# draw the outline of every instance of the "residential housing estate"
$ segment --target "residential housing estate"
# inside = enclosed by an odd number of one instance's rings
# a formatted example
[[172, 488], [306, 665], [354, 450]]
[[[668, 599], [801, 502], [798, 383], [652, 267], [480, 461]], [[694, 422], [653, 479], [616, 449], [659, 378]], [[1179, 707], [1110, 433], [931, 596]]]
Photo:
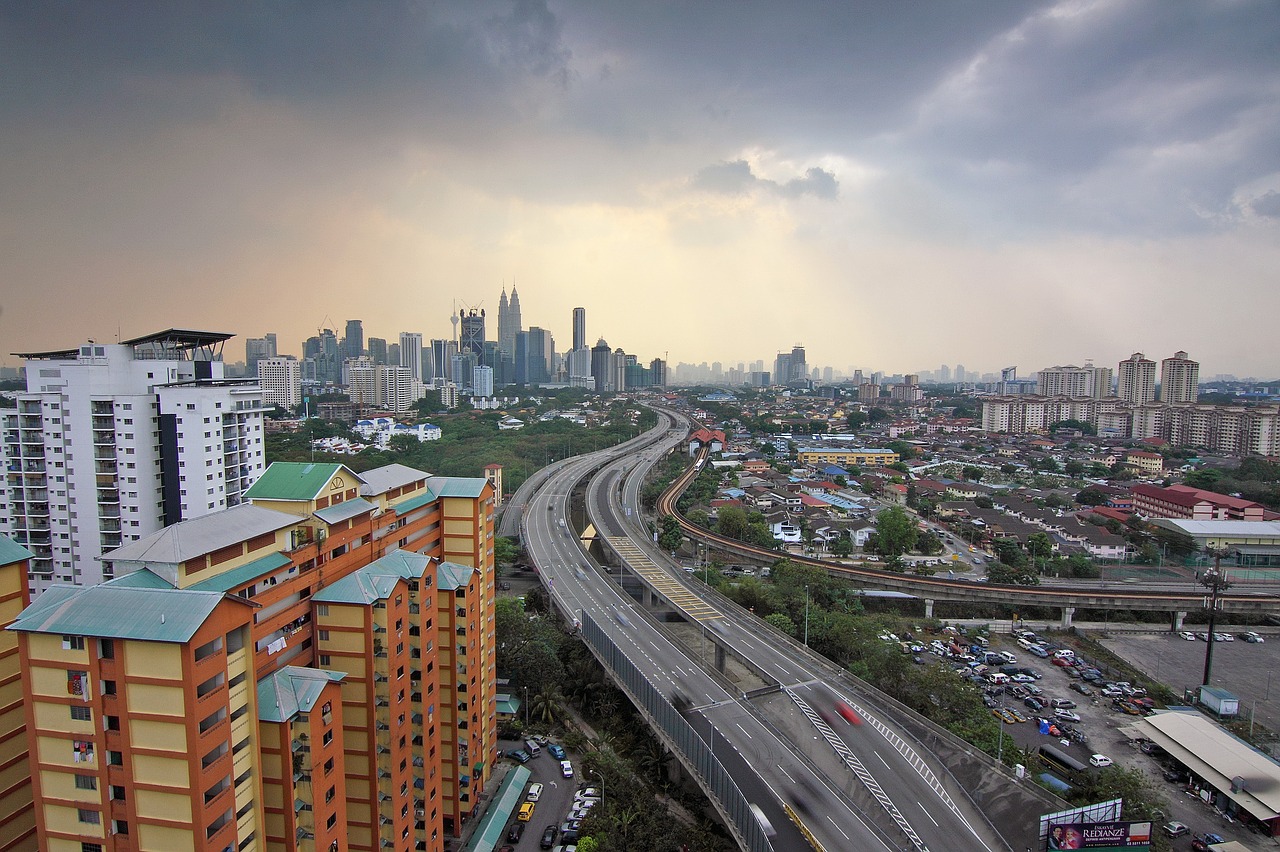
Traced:
[[[441, 852], [470, 815], [490, 779], [496, 747], [494, 632], [494, 493], [487, 479], [439, 477], [396, 464], [358, 474], [340, 464], [275, 463], [246, 491], [243, 504], [173, 524], [103, 553], [105, 583], [51, 586], [13, 619], [3, 641], [16, 640], [17, 654], [0, 652], [11, 694], [20, 688], [24, 731], [0, 744], [30, 743], [28, 778], [17, 777], [15, 758], [0, 765], [0, 816], [25, 832], [13, 848], [71, 852], [90, 850], [385, 850]], [[30, 552], [1, 538], [0, 597], [15, 611], [12, 589], [25, 583]], [[0, 713], [12, 726], [13, 694]]]

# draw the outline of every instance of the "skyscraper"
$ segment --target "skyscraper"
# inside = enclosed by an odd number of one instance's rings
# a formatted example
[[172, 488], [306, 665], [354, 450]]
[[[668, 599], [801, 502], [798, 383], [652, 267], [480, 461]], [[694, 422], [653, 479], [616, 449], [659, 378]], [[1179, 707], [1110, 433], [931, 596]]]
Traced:
[[1185, 351], [1178, 351], [1172, 357], [1161, 360], [1160, 401], [1168, 404], [1195, 403], [1198, 399], [1198, 385], [1199, 363], [1190, 359]]
[[613, 389], [610, 385], [610, 373], [611, 351], [606, 341], [601, 337], [591, 351], [591, 374], [595, 381], [595, 389], [599, 394]]
[[498, 339], [499, 349], [506, 358], [514, 359], [516, 347], [516, 336], [522, 329], [521, 307], [517, 290], [514, 284], [509, 301], [504, 288], [499, 304], [498, 323]]
[[586, 346], [585, 325], [585, 308], [581, 307], [574, 307], [572, 315], [572, 349], [577, 350]]
[[347, 359], [357, 358], [364, 354], [364, 338], [361, 320], [347, 320], [345, 335], [342, 342], [342, 358]]
[[423, 334], [414, 332], [401, 332], [399, 337], [400, 341], [400, 353], [399, 366], [408, 368], [413, 379], [419, 381], [423, 381], [422, 366], [422, 348]]
[[262, 359], [276, 357], [276, 334], [269, 334], [261, 338], [246, 338], [246, 375], [252, 376], [257, 375], [257, 364]]
[[[483, 363], [485, 335], [485, 310], [472, 308], [466, 310], [460, 315], [461, 329], [459, 343], [459, 352], [472, 355], [476, 364]], [[512, 303], [516, 299], [513, 291]], [[511, 308], [507, 310], [510, 315]]]
[[171, 330], [110, 345], [88, 343], [69, 350], [26, 354], [28, 385], [12, 412], [3, 414], [4, 453], [11, 469], [3, 484], [8, 511], [0, 520], [0, 530], [36, 554], [31, 563], [32, 592], [37, 595], [57, 581], [89, 586], [108, 578], [98, 560], [103, 551], [140, 538], [180, 520], [199, 517], [236, 504], [264, 469], [262, 391], [256, 382], [225, 380], [221, 355], [228, 334]]
[[1155, 361], [1145, 358], [1142, 352], [1136, 352], [1127, 359], [1118, 363], [1118, 396], [1124, 401], [1138, 406], [1155, 400]]
[[387, 358], [387, 341], [381, 338], [371, 337], [367, 340], [368, 354], [375, 364], [384, 365], [388, 363]]

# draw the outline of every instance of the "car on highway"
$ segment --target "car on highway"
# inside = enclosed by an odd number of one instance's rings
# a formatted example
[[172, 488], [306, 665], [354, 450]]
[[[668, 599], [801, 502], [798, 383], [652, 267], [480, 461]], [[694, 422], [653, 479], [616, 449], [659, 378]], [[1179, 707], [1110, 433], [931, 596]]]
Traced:
[[1090, 756], [1090, 763], [1092, 766], [1102, 768], [1114, 765], [1112, 759], [1105, 755], [1100, 753], [1096, 753]]
[[838, 714], [848, 722], [854, 725], [862, 725], [862, 718], [845, 702], [840, 701], [836, 703], [836, 710]]
[[529, 788], [526, 799], [530, 802], [538, 802], [544, 790], [544, 785], [541, 783], [532, 783]]
[[564, 778], [574, 778], [574, 770], [570, 760], [561, 760], [560, 765], [561, 771]]

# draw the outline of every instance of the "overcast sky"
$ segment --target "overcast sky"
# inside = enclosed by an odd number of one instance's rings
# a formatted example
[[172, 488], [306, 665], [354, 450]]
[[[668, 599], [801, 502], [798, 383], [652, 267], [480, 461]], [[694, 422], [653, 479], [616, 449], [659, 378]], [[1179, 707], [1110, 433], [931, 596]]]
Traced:
[[958, 363], [980, 370], [1119, 360], [1138, 350], [1157, 360], [1185, 348], [1202, 372], [1280, 377], [1280, 6], [1273, 0], [1107, 0], [1068, 2], [509, 2], [14, 3], [0, 4], [0, 341], [6, 354], [129, 337], [173, 326], [257, 336], [273, 330], [290, 353], [319, 328], [362, 318], [367, 336], [448, 336], [454, 302], [487, 309], [492, 338], [501, 288], [518, 284], [526, 324], [549, 328], [566, 349], [573, 306], [587, 308], [587, 332], [646, 360], [750, 362], [803, 343], [810, 364], [905, 372]]

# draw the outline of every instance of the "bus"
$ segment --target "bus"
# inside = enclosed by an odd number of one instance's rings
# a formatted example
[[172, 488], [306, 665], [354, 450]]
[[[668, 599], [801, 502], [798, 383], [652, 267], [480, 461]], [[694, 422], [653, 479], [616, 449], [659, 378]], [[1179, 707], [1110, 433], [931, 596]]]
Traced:
[[1066, 772], [1084, 772], [1088, 769], [1083, 763], [1055, 747], [1051, 745], [1043, 745], [1038, 748], [1038, 754], [1041, 760], [1050, 767]]

